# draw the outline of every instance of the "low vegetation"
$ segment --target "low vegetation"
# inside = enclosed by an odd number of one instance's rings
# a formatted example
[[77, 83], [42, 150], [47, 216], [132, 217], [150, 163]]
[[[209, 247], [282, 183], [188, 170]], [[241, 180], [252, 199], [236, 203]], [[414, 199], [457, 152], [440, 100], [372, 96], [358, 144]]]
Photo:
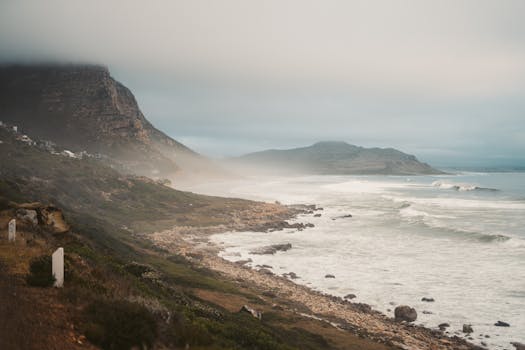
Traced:
[[85, 333], [88, 339], [94, 344], [98, 345], [104, 349], [111, 350], [127, 350], [133, 347], [148, 348], [152, 346], [156, 338], [157, 332], [157, 324], [155, 319], [149, 311], [144, 307], [140, 305], [121, 300], [113, 300], [111, 301], [100, 301], [94, 302], [86, 308], [85, 313], [87, 320], [85, 327]]
[[52, 265], [51, 256], [45, 255], [33, 259], [30, 263], [29, 269], [29, 273], [26, 277], [27, 285], [38, 287], [49, 287], [53, 285], [55, 281], [55, 278], [52, 274]]

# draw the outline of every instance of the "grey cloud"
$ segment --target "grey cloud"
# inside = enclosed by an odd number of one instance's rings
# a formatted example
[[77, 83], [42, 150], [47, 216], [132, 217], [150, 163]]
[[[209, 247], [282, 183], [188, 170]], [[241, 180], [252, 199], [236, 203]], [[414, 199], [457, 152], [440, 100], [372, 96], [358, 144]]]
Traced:
[[525, 120], [525, 23], [522, 19], [525, 1], [499, 1], [321, 1], [287, 0], [254, 1], [242, 0], [212, 1], [50, 1], [3, 1], [0, 5], [0, 61], [32, 61], [53, 60], [107, 64], [116, 77], [132, 89], [149, 119], [173, 136], [204, 152], [217, 156], [235, 154], [267, 147], [291, 147], [326, 139], [342, 139], [359, 144], [397, 147], [430, 160], [447, 157], [461, 161], [505, 156], [512, 162], [523, 161]]

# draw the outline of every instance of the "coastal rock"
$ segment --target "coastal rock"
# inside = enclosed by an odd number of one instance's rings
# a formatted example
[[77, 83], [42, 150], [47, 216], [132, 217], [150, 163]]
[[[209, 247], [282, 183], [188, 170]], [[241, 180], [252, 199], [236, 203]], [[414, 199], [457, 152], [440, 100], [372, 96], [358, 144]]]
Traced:
[[493, 325], [500, 327], [510, 327], [510, 324], [502, 321], [498, 321]]
[[462, 328], [462, 332], [468, 334], [473, 333], [473, 329], [471, 325], [469, 324], [464, 324]]
[[272, 271], [271, 271], [267, 269], [263, 268], [258, 270], [260, 274], [261, 273], [267, 275], [272, 276], [274, 275]]
[[315, 214], [314, 217], [321, 217], [321, 214]]
[[37, 210], [19, 208], [16, 212], [17, 218], [18, 219], [24, 221], [33, 225], [38, 225]]
[[425, 310], [421, 312], [424, 314], [433, 314], [433, 312]]
[[372, 313], [372, 309], [370, 305], [363, 303], [355, 303], [351, 305], [354, 309], [364, 313]]
[[263, 264], [261, 265], [256, 265], [257, 268], [264, 268], [271, 269], [274, 267], [269, 265]]
[[348, 299], [350, 300], [356, 298], [356, 295], [354, 294], [348, 294], [344, 296], [344, 299]]
[[354, 217], [350, 214], [345, 214], [347, 215], [344, 215], [332, 218], [332, 220], [343, 219], [347, 218], [351, 218]]
[[242, 266], [252, 262], [252, 259], [251, 258], [247, 258], [249, 259], [235, 261], [235, 264]]
[[517, 342], [510, 342], [512, 343], [510, 344], [514, 346], [516, 350], [525, 350], [525, 344]]
[[248, 228], [252, 231], [259, 232], [270, 232], [279, 231], [285, 229], [296, 229], [300, 232], [306, 228], [311, 228], [315, 226], [311, 223], [294, 223], [292, 224], [286, 221], [274, 221], [270, 222], [260, 225], [255, 225]]
[[398, 321], [414, 322], [417, 318], [417, 313], [415, 309], [409, 306], [405, 305], [401, 305], [401, 306], [396, 307], [394, 311], [395, 316], [395, 320]]
[[269, 246], [265, 246], [260, 248], [255, 249], [249, 252], [250, 254], [259, 255], [265, 255], [274, 254], [278, 251], [286, 251], [292, 248], [292, 246], [289, 242], [285, 244], [277, 244]]
[[446, 328], [450, 327], [451, 326], [447, 323], [442, 323], [438, 325], [438, 328], [443, 331], [447, 329]]
[[325, 278], [333, 278], [331, 279], [335, 278], [335, 276], [331, 274], [327, 274], [326, 273]]
[[290, 273], [284, 273], [282, 276], [286, 278], [295, 279], [299, 278], [297, 274], [293, 272], [288, 272]]
[[420, 300], [424, 302], [433, 302], [435, 301], [434, 298], [424, 297]]

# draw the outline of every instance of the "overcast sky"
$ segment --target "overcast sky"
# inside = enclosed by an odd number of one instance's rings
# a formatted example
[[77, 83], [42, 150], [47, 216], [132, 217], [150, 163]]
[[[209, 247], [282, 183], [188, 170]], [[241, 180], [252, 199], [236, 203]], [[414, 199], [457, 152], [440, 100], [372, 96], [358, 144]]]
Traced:
[[395, 147], [432, 163], [460, 165], [525, 163], [525, 1], [494, 0], [384, 1], [230, 0], [148, 1], [48, 0], [44, 1], [0, 0], [0, 61], [39, 61], [93, 62], [107, 65], [114, 76], [133, 91], [146, 117], [166, 133], [202, 153], [218, 157], [271, 148], [282, 148], [307, 145], [320, 140], [341, 140], [364, 146]]

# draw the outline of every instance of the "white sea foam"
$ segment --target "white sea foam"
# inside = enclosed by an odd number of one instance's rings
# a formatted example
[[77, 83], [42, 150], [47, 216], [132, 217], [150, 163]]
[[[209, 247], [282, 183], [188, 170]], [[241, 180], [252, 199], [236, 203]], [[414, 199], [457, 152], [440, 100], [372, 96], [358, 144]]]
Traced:
[[[391, 316], [387, 309], [395, 308], [389, 303], [413, 305], [418, 311], [418, 323], [434, 328], [443, 321], [451, 324], [450, 332], [461, 332], [462, 324], [467, 323], [474, 325], [474, 343], [486, 342], [490, 349], [510, 349], [510, 341], [525, 342], [525, 251], [525, 201], [515, 199], [525, 196], [525, 187], [516, 197], [509, 196], [509, 191], [489, 193], [474, 191], [447, 190], [431, 184], [436, 178], [412, 178], [412, 182], [399, 178], [357, 177], [353, 178], [321, 176], [304, 178], [275, 178], [244, 183], [227, 193], [235, 196], [276, 200], [286, 203], [314, 203], [324, 207], [321, 217], [303, 216], [298, 221], [314, 223], [315, 227], [299, 232], [290, 230], [261, 234], [253, 232], [220, 234], [212, 237], [213, 242], [224, 242], [223, 257], [232, 261], [251, 258], [253, 267], [264, 264], [273, 266], [273, 273], [295, 272], [300, 278], [294, 281], [318, 290], [340, 296], [352, 293], [357, 295], [356, 301], [367, 303]], [[519, 178], [503, 178], [500, 182], [489, 173], [481, 177], [468, 173], [465, 177], [455, 176], [453, 184], [481, 184], [477, 187], [502, 187], [512, 180], [520, 186], [525, 185]], [[272, 255], [252, 255], [249, 250], [277, 243], [292, 243], [292, 249]], [[498, 319], [512, 324], [509, 328], [493, 327]], [[435, 298], [434, 304], [420, 301], [423, 296]], [[331, 220], [346, 214], [352, 214], [351, 218]], [[328, 273], [336, 275], [335, 279], [323, 278]], [[433, 314], [422, 314], [423, 309]]]
[[446, 189], [460, 191], [497, 191], [499, 190], [493, 188], [481, 187], [477, 185], [473, 184], [465, 183], [457, 183], [447, 182], [439, 180], [440, 181], [434, 181], [431, 186], [437, 187], [442, 189]]

